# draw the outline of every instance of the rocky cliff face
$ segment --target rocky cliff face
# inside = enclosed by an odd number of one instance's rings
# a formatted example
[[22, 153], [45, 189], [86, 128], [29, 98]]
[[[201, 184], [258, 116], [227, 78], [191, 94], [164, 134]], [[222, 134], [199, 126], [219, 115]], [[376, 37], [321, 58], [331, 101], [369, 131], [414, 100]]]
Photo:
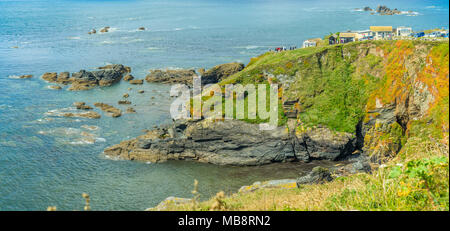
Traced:
[[298, 160], [309, 161], [313, 159], [327, 159], [334, 160], [352, 153], [355, 148], [353, 144], [355, 140], [351, 137], [334, 135], [324, 129], [313, 131], [298, 137], [296, 135], [292, 136], [285, 128], [280, 127], [273, 131], [260, 131], [258, 124], [251, 124], [236, 120], [221, 122], [216, 122], [208, 120], [203, 120], [195, 122], [189, 121], [178, 122], [171, 126], [153, 130], [135, 139], [125, 141], [104, 150], [105, 154], [112, 157], [119, 157], [125, 159], [155, 162], [160, 162], [168, 160], [181, 160], [188, 159], [220, 165], [261, 165], [275, 162], [294, 161]]

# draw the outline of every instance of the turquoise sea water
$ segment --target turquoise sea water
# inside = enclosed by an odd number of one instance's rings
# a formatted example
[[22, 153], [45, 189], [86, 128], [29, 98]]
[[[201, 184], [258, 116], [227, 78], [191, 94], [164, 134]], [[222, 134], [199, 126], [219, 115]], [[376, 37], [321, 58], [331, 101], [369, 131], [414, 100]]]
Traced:
[[[308, 170], [314, 165], [281, 164], [259, 167], [227, 167], [187, 162], [172, 162], [153, 164], [111, 160], [104, 157], [101, 152], [105, 147], [142, 134], [141, 130], [169, 122], [170, 86], [157, 84], [147, 84], [132, 87], [130, 99], [136, 106], [137, 114], [125, 114], [119, 118], [104, 116], [99, 120], [54, 117], [52, 113], [69, 110], [74, 101], [116, 103], [131, 85], [121, 83], [111, 87], [79, 92], [49, 90], [39, 76], [45, 72], [77, 71], [81, 69], [90, 69], [110, 63], [119, 63], [131, 66], [135, 77], [143, 79], [150, 68], [208, 68], [221, 63], [236, 61], [247, 63], [250, 58], [277, 46], [300, 46], [305, 39], [324, 36], [330, 32], [367, 29], [371, 25], [411, 26], [415, 30], [443, 27], [449, 28], [449, 1], [336, 1], [310, 0], [286, 1], [252, 0], [248, 1], [204, 0], [141, 1], [33, 0], [20, 1], [0, 0], [0, 210], [42, 210], [53, 204], [63, 210], [82, 210], [84, 201], [80, 194], [87, 191], [91, 196], [93, 209], [122, 210], [141, 210], [154, 206], [167, 196], [189, 197], [194, 178], [200, 181], [200, 191], [205, 199], [219, 190], [234, 192], [241, 186], [258, 180], [296, 177], [300, 172]], [[353, 10], [367, 6], [374, 8], [379, 4], [385, 4], [389, 7], [416, 13], [396, 16], [379, 16]], [[98, 31], [105, 26], [111, 26], [111, 33], [87, 35], [93, 27]], [[10, 77], [24, 74], [33, 74], [34, 78], [25, 81]], [[145, 94], [136, 94], [138, 89], [145, 89]], [[92, 144], [85, 137], [91, 137], [96, 141]], [[140, 26], [147, 27], [145, 31], [137, 31]]]

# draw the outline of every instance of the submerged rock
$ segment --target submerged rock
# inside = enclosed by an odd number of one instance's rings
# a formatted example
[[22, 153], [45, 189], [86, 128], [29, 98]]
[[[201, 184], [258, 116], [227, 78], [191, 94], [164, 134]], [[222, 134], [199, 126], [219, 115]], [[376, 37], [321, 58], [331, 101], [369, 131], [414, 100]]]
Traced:
[[130, 107], [126, 109], [128, 110], [125, 112], [130, 113], [136, 113], [136, 110], [134, 108]]
[[118, 104], [131, 104], [131, 102], [127, 100], [120, 100], [119, 99]]
[[61, 90], [62, 88], [60, 86], [56, 85], [49, 85], [48, 88], [54, 90]]

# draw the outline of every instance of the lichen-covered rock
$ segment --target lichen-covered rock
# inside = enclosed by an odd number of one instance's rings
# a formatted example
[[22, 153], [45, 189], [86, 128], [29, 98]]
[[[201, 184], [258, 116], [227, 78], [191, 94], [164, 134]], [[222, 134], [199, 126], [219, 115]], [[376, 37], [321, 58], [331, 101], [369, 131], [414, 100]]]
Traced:
[[255, 191], [260, 189], [269, 188], [282, 188], [287, 189], [296, 188], [297, 184], [296, 179], [284, 179], [280, 180], [273, 180], [261, 182], [256, 182], [251, 185], [247, 186], [243, 186], [239, 189], [239, 193], [246, 193]]

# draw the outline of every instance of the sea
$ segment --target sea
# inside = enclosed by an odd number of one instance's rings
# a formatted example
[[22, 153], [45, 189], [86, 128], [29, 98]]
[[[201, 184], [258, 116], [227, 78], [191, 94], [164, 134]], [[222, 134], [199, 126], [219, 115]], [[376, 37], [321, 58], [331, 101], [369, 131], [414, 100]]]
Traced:
[[[123, 64], [131, 67], [133, 76], [142, 80], [151, 69], [210, 68], [221, 63], [236, 62], [248, 63], [250, 59], [276, 47], [301, 47], [303, 41], [310, 38], [322, 37], [333, 32], [352, 30], [364, 30], [374, 25], [410, 26], [416, 31], [435, 28], [449, 28], [449, 0], [395, 0], [373, 1], [347, 0], [337, 1], [315, 0], [0, 0], [0, 210], [45, 210], [49, 206], [56, 206], [58, 210], [83, 210], [84, 204], [82, 193], [90, 194], [92, 210], [143, 210], [156, 205], [168, 196], [191, 197], [195, 178], [199, 181], [199, 192], [204, 200], [221, 191], [230, 194], [236, 192], [240, 186], [263, 180], [295, 178], [317, 165], [333, 165], [324, 161], [309, 163], [285, 163], [254, 167], [221, 166], [185, 161], [171, 161], [163, 163], [148, 163], [111, 159], [103, 154], [104, 148], [143, 134], [143, 130], [170, 123], [170, 86], [162, 84], [130, 85], [124, 81], [113, 86], [84, 91], [52, 90], [40, 77], [45, 72], [76, 72], [82, 69], [90, 70], [108, 64]], [[74, 112], [73, 102], [83, 101], [90, 105], [98, 101], [115, 105], [124, 93], [129, 93], [131, 102], [137, 113], [114, 118], [102, 114], [102, 119], [68, 118], [57, 116], [63, 112]], [[358, 9], [368, 6], [375, 9], [379, 4], [405, 11], [400, 15], [387, 16], [373, 15]], [[24, 74], [34, 75], [32, 79], [17, 79]], [[105, 26], [111, 27], [108, 33], [98, 33]], [[145, 90], [145, 94], [137, 94], [137, 90]], [[96, 35], [87, 33], [96, 28]], [[125, 112], [126, 107], [118, 106]], [[146, 27], [142, 32], [138, 27]]]

